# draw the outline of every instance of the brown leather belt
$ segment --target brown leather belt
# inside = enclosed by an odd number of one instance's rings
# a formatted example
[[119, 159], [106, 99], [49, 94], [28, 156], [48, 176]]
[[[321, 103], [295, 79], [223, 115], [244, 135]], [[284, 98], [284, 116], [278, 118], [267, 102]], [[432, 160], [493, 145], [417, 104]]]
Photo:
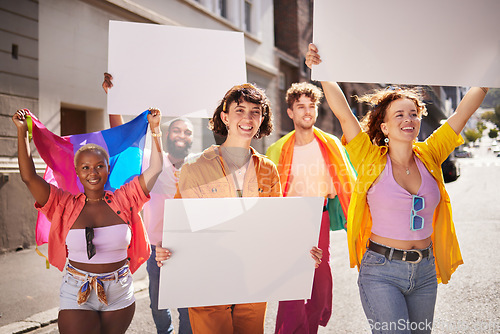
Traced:
[[[409, 250], [403, 250], [389, 247], [375, 243], [370, 240], [368, 248], [373, 251], [380, 254], [384, 255], [387, 259], [392, 260], [400, 260], [416, 264], [420, 262], [424, 258], [428, 258], [430, 255], [432, 250], [432, 246], [422, 250], [415, 249]], [[392, 252], [392, 258], [391, 255], [391, 250]]]

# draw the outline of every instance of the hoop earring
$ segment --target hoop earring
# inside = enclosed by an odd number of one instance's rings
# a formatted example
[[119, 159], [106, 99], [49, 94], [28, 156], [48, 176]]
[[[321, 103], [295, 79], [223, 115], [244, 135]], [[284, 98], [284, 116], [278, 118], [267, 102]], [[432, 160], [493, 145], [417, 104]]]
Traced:
[[259, 139], [260, 132], [260, 128], [259, 126], [258, 130], [254, 136], [255, 139]]
[[227, 131], [229, 132], [229, 125], [226, 123], [224, 123]]
[[389, 142], [389, 138], [387, 136], [384, 140], [385, 145], [388, 146]]

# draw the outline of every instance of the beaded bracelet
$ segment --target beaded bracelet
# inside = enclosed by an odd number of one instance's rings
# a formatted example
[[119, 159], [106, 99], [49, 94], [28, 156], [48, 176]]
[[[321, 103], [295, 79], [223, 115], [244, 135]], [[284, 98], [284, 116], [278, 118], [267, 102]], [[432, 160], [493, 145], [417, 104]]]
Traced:
[[159, 133], [151, 132], [151, 133], [153, 137], [157, 137], [157, 138], [162, 136], [162, 132], [160, 131]]

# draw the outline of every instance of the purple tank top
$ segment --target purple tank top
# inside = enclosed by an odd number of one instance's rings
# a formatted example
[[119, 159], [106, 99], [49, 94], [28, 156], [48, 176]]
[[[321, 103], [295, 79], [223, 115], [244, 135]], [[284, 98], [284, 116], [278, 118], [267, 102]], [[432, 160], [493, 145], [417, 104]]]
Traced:
[[387, 153], [387, 162], [378, 183], [372, 185], [367, 193], [367, 201], [370, 208], [372, 220], [372, 228], [371, 232], [379, 236], [399, 240], [420, 240], [428, 238], [433, 233], [433, 215], [436, 207], [440, 200], [440, 192], [436, 181], [425, 167], [425, 165], [415, 156], [415, 161], [421, 176], [421, 185], [416, 195], [424, 198], [424, 209], [414, 212], [419, 216], [423, 218], [424, 224], [421, 230], [411, 230], [412, 218], [412, 206], [414, 201], [412, 194], [399, 185], [394, 178], [392, 171], [392, 164], [389, 156]]

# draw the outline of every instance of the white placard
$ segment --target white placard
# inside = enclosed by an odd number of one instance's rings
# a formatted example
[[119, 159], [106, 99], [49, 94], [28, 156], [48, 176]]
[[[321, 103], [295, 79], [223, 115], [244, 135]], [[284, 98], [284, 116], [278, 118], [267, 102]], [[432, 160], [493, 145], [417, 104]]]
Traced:
[[[161, 269], [160, 283], [159, 308], [190, 307], [284, 300], [310, 299], [314, 272], [314, 262], [309, 252], [318, 242], [324, 199], [319, 197], [300, 198], [289, 197], [287, 198], [239, 198], [199, 199], [174, 199], [165, 201], [165, 211], [163, 241], [163, 246], [171, 250], [173, 254]], [[204, 229], [192, 233], [191, 226], [199, 226], [206, 225]], [[227, 215], [223, 214], [231, 207], [231, 213]], [[192, 210], [203, 214], [192, 214]], [[203, 220], [195, 223], [191, 220]]]
[[218, 103], [232, 86], [246, 82], [246, 65], [243, 33], [151, 24], [110, 21], [109, 28], [108, 72], [113, 75], [113, 88], [109, 90], [107, 104], [107, 113], [116, 114], [136, 115], [150, 107], [161, 108], [163, 116], [211, 117]]
[[500, 87], [500, 0], [421, 0], [417, 1], [385, 0], [314, 0], [314, 42], [318, 47], [323, 63], [313, 67], [312, 80], [346, 82], [370, 82], [402, 84]]

